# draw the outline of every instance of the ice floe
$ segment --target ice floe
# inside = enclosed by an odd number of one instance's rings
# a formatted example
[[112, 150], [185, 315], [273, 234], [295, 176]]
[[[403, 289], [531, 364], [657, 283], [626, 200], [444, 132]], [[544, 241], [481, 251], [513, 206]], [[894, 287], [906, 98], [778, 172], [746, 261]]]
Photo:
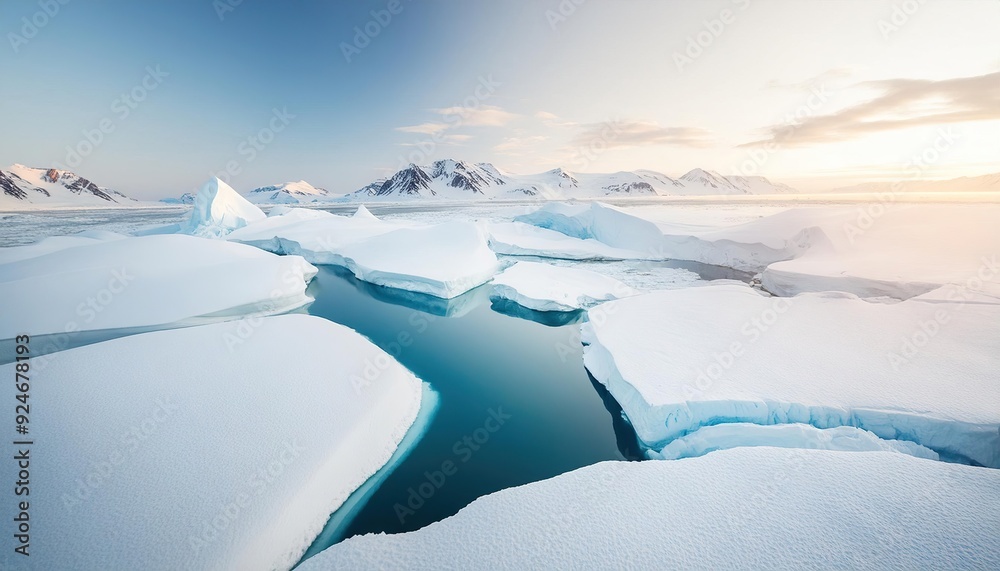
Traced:
[[499, 269], [496, 256], [489, 247], [485, 233], [481, 226], [472, 222], [454, 221], [425, 226], [379, 220], [362, 206], [354, 216], [299, 214], [297, 208], [230, 233], [229, 239], [283, 254], [298, 254], [313, 263], [338, 265], [348, 268], [357, 278], [374, 284], [447, 298], [455, 297], [488, 281]]
[[598, 463], [551, 479], [501, 491], [476, 500], [454, 516], [413, 532], [393, 535], [373, 534], [353, 537], [302, 563], [300, 571], [315, 571], [390, 568], [423, 569], [789, 569], [880, 569], [1000, 568], [1000, 471], [918, 459], [904, 454], [761, 448], [727, 450], [680, 461]]
[[4, 249], [0, 259], [17, 260], [0, 264], [0, 298], [5, 300], [4, 318], [0, 322], [0, 341], [22, 334], [40, 335], [129, 328], [164, 328], [250, 315], [263, 315], [291, 311], [312, 301], [305, 293], [307, 283], [318, 270], [298, 256], [279, 256], [244, 245], [183, 235], [156, 235], [141, 237], [102, 239], [71, 237], [45, 240], [34, 245]]
[[[291, 569], [337, 509], [393, 456], [421, 409], [423, 384], [390, 356], [350, 328], [308, 315], [285, 315], [135, 335], [53, 354], [44, 370], [34, 374], [31, 389], [31, 436], [39, 445], [31, 458], [31, 564], [38, 569]], [[4, 383], [3, 398], [14, 402], [14, 383]], [[0, 367], [6, 378], [14, 378], [14, 363]]]
[[522, 261], [516, 263], [494, 278], [491, 298], [507, 299], [534, 311], [574, 311], [595, 305], [602, 302], [638, 294], [637, 291], [617, 280], [589, 270], [565, 267], [559, 267], [543, 263]]
[[1000, 304], [917, 298], [897, 303], [872, 303], [844, 293], [804, 294], [791, 298], [766, 297], [746, 286], [725, 284], [650, 293], [606, 303], [590, 311], [601, 314], [582, 326], [585, 364], [593, 376], [606, 386], [623, 409], [645, 447], [660, 451], [672, 441], [708, 425], [736, 422], [762, 424], [804, 423], [820, 428], [851, 426], [867, 430], [884, 439], [908, 440], [946, 455], [1000, 468], [1000, 372], [995, 365], [1000, 346], [996, 325], [1000, 320]]

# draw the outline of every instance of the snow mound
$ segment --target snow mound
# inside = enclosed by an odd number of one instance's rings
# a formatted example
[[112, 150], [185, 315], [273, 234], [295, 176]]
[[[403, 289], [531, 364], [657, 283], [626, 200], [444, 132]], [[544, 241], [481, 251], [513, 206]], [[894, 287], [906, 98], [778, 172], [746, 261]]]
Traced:
[[742, 447], [758, 447], [762, 446], [845, 451], [879, 451], [896, 452], [933, 460], [939, 460], [939, 454], [925, 447], [905, 440], [883, 440], [871, 432], [848, 426], [820, 429], [804, 424], [761, 425], [742, 423], [728, 423], [703, 427], [687, 435], [674, 440], [660, 451], [649, 452], [650, 459], [673, 460], [701, 456], [714, 451]]
[[202, 236], [217, 237], [256, 221], [267, 218], [262, 210], [250, 202], [217, 177], [213, 177], [202, 186], [193, 202], [194, 207], [189, 222], [181, 229], [185, 233]]
[[[31, 560], [37, 569], [291, 569], [323, 527], [330, 515], [389, 460], [416, 417], [421, 405], [422, 383], [381, 349], [349, 328], [312, 316], [290, 315], [135, 335], [53, 354], [42, 379], [32, 384], [32, 436], [44, 445], [44, 453], [31, 457]], [[14, 384], [6, 382], [3, 397], [14, 400]], [[14, 364], [0, 367], [4, 376], [14, 377]], [[375, 362], [379, 374], [365, 376]], [[11, 502], [3, 516], [13, 519]]]
[[227, 239], [255, 246], [276, 253], [301, 255], [312, 263], [345, 266], [359, 279], [378, 285], [408, 290], [447, 299], [455, 297], [489, 280], [499, 270], [496, 256], [489, 247], [484, 231], [477, 225], [469, 222], [457, 221], [428, 226], [415, 226], [410, 223], [386, 222], [360, 209], [353, 217], [329, 215], [307, 220], [287, 214], [275, 216], [233, 232]]
[[414, 532], [393, 535], [373, 534], [353, 537], [302, 563], [300, 571], [371, 569], [671, 569], [1000, 569], [1000, 494], [1000, 471], [917, 459], [903, 454], [752, 448], [716, 452], [703, 457], [671, 462], [605, 462], [479, 498], [454, 516]]
[[493, 279], [492, 299], [507, 299], [529, 309], [537, 311], [573, 311], [593, 306], [602, 302], [638, 294], [637, 291], [617, 280], [592, 271], [534, 262], [518, 262]]
[[317, 273], [317, 269], [298, 256], [282, 257], [239, 244], [180, 235], [156, 235], [121, 239], [103, 240], [70, 237], [60, 242], [77, 245], [39, 254], [50, 246], [48, 240], [33, 245], [7, 249], [3, 257], [17, 261], [0, 264], [0, 298], [5, 300], [4, 318], [0, 322], [0, 341], [25, 333], [39, 335], [140, 327], [166, 328], [247, 315], [262, 315], [286, 312], [311, 302], [305, 291], [307, 282]]
[[851, 426], [870, 431], [881, 438], [911, 441], [941, 453], [1000, 468], [1000, 373], [995, 365], [1000, 346], [995, 324], [1000, 321], [1000, 304], [914, 299], [892, 304], [870, 303], [846, 293], [804, 294], [791, 298], [767, 298], [745, 286], [727, 284], [649, 293], [600, 305], [601, 316], [583, 325], [584, 364], [620, 404], [644, 446], [655, 451], [704, 426], [735, 422], [765, 425], [801, 423], [820, 428]]

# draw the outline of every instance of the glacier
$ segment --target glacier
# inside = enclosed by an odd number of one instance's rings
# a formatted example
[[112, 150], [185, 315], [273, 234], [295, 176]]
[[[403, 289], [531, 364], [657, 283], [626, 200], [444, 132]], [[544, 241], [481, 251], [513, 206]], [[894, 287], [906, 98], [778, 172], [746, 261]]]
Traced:
[[585, 367], [618, 401], [644, 447], [657, 452], [701, 427], [727, 423], [777, 424], [800, 423], [822, 428], [853, 425], [886, 440], [908, 440], [946, 456], [1000, 468], [1000, 374], [995, 366], [1000, 344], [995, 325], [1000, 319], [1000, 303], [969, 303], [919, 297], [896, 303], [873, 303], [845, 293], [809, 293], [790, 298], [767, 297], [745, 285], [728, 284], [655, 292], [608, 302], [590, 310], [591, 319], [581, 326]]
[[429, 569], [761, 569], [994, 569], [1000, 566], [1000, 471], [932, 461], [887, 452], [845, 452], [761, 447], [726, 450], [685, 460], [645, 462], [603, 462], [542, 481], [504, 490], [480, 498], [451, 517], [413, 532], [392, 535], [374, 534], [353, 537], [302, 563], [300, 571], [320, 571], [386, 568]]
[[[31, 387], [31, 436], [39, 443], [31, 462], [31, 564], [39, 569], [180, 569], [287, 570], [294, 566], [334, 512], [386, 464], [398, 449], [420, 412], [426, 385], [370, 341], [345, 326], [307, 315], [288, 315], [220, 323], [135, 335], [56, 353]], [[4, 383], [2, 397], [14, 402], [14, 383]], [[13, 379], [15, 364], [0, 366], [0, 373]], [[10, 502], [2, 515], [12, 518]]]

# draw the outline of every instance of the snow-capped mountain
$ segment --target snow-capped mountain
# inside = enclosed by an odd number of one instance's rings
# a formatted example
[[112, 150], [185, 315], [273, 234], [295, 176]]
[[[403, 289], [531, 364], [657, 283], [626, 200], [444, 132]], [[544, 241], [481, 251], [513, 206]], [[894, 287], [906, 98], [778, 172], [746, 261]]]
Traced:
[[189, 205], [194, 203], [195, 199], [195, 194], [190, 192], [182, 194], [179, 198], [173, 198], [173, 197], [161, 199], [160, 202], [167, 204], [178, 205]]
[[283, 184], [261, 187], [253, 190], [246, 196], [252, 203], [261, 204], [294, 204], [324, 201], [330, 197], [330, 193], [325, 189], [315, 187], [303, 180], [295, 182], [287, 182]]
[[872, 182], [833, 189], [830, 193], [842, 193], [927, 192], [1000, 192], [1000, 172], [976, 177], [963, 177], [945, 180], [907, 180], [895, 182]]
[[507, 173], [488, 163], [473, 164], [449, 159], [437, 161], [428, 166], [409, 165], [389, 178], [372, 182], [349, 196], [353, 198], [379, 198], [394, 199], [414, 197], [439, 197], [455, 199], [496, 199], [535, 196], [557, 199], [564, 198], [590, 198], [610, 196], [645, 196], [756, 194], [788, 193], [796, 191], [785, 185], [772, 183], [763, 177], [728, 177], [700, 169], [693, 170], [679, 179], [673, 179], [661, 173], [646, 170], [628, 171], [607, 174], [573, 173], [560, 168], [533, 175], [518, 175]]
[[123, 193], [105, 187], [101, 187], [89, 180], [72, 172], [54, 169], [36, 168], [15, 164], [4, 171], [0, 171], [0, 188], [3, 192], [0, 196], [0, 205], [5, 206], [22, 207], [26, 205], [55, 206], [110, 206], [137, 202]]

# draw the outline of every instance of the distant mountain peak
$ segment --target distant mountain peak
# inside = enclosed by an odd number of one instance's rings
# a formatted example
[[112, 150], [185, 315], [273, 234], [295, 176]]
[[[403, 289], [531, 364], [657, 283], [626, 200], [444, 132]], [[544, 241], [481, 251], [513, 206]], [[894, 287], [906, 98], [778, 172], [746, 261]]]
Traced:
[[72, 172], [53, 168], [38, 168], [16, 163], [5, 172], [0, 170], [0, 186], [3, 190], [3, 196], [24, 203], [48, 204], [61, 206], [115, 204], [134, 200], [122, 193], [105, 187], [101, 187], [89, 180]]

